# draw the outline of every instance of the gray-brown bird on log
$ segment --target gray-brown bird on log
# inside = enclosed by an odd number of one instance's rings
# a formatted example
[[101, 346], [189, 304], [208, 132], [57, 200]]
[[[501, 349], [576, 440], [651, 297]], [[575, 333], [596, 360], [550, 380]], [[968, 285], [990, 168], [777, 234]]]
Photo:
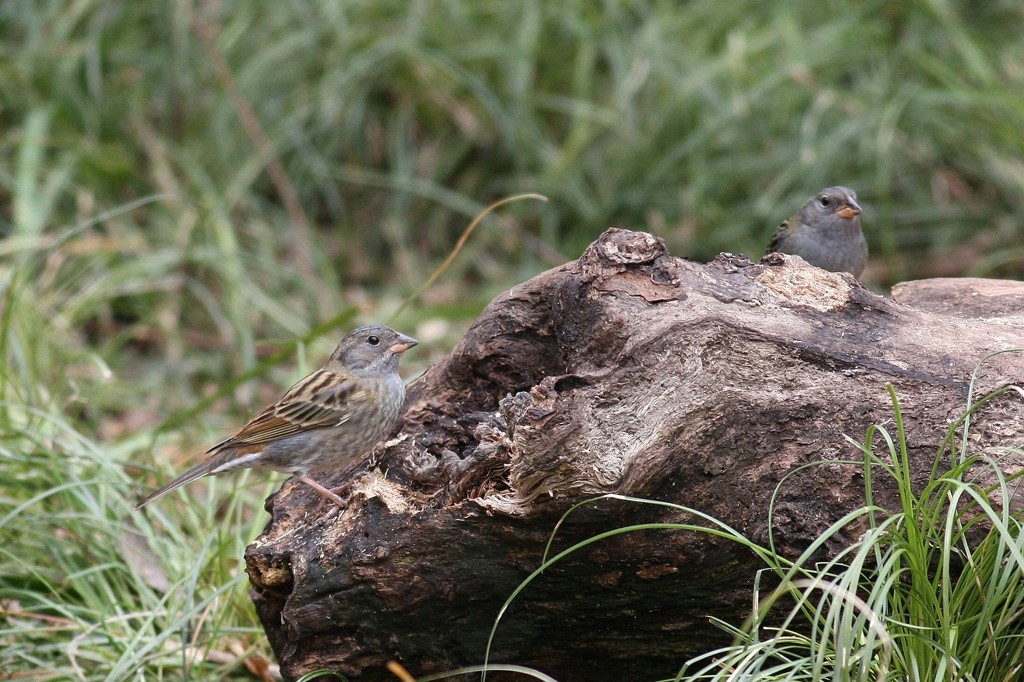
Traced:
[[868, 260], [868, 247], [860, 226], [861, 208], [852, 189], [840, 186], [824, 188], [813, 197], [794, 215], [781, 223], [774, 233], [765, 253], [779, 252], [799, 256], [812, 265], [834, 272], [847, 272], [859, 278]]
[[341, 341], [324, 366], [298, 382], [279, 400], [263, 410], [232, 436], [209, 449], [207, 460], [161, 487], [137, 504], [136, 511], [157, 498], [199, 478], [247, 468], [264, 468], [294, 474], [325, 498], [342, 505], [342, 500], [337, 494], [313, 480], [311, 473], [344, 467], [364, 456], [394, 427], [405, 399], [404, 385], [398, 371], [400, 354], [418, 344], [416, 340], [383, 325], [373, 325], [354, 330]]

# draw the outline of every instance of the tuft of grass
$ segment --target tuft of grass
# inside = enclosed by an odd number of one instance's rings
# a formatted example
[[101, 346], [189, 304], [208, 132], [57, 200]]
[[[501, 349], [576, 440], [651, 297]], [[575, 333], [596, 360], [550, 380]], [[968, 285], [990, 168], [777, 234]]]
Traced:
[[137, 679], [142, 670], [149, 679], [180, 675], [184, 668], [198, 675], [225, 675], [240, 666], [248, 651], [267, 652], [262, 633], [248, 603], [247, 581], [238, 564], [248, 537], [258, 532], [260, 516], [253, 514], [254, 499], [228, 497], [225, 505], [194, 504], [179, 507], [173, 516], [161, 509], [151, 516], [131, 513], [136, 490], [120, 464], [128, 448], [101, 448], [67, 421], [9, 401], [0, 405], [6, 426], [0, 455], [6, 472], [15, 477], [0, 497], [0, 573], [0, 669], [42, 680]]
[[[872, 426], [859, 447], [864, 456], [866, 505], [837, 523], [791, 565], [775, 561], [768, 570], [781, 579], [781, 585], [763, 602], [742, 629], [720, 624], [736, 635], [736, 643], [689, 661], [676, 680], [734, 680], [738, 679], [839, 680], [966, 679], [1002, 682], [1020, 677], [1024, 655], [1024, 559], [1021, 519], [1010, 508], [1017, 476], [1007, 477], [999, 463], [999, 453], [981, 453], [955, 459], [948, 469], [940, 463], [956, 449], [944, 447], [936, 456], [936, 469], [921, 491], [912, 490], [902, 414], [894, 391], [890, 385], [897, 431], [895, 438], [883, 426]], [[812, 556], [831, 535], [856, 518], [867, 522], [868, 529], [857, 541], [824, 564], [811, 564]], [[902, 508], [888, 513], [872, 504], [873, 477], [880, 473], [893, 479], [898, 487]], [[959, 428], [966, 444], [968, 415], [1003, 390], [979, 400], [949, 432], [948, 446]], [[765, 625], [780, 603], [789, 604], [778, 626]], [[983, 469], [997, 482], [989, 487], [976, 482], [986, 479]]]

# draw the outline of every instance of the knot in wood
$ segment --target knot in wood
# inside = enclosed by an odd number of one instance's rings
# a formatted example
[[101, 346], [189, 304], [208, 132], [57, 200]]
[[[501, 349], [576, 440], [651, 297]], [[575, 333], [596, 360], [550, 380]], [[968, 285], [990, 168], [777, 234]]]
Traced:
[[631, 231], [618, 228], [608, 228], [598, 239], [588, 251], [592, 250], [594, 255], [606, 265], [617, 265], [650, 263], [667, 253], [665, 242], [660, 238], [645, 232]]

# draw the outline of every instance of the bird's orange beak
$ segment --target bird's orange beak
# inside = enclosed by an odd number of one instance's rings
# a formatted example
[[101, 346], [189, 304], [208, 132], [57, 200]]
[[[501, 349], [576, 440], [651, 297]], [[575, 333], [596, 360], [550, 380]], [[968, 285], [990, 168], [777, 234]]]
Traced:
[[837, 215], [844, 219], [851, 219], [860, 214], [861, 212], [861, 208], [854, 199], [847, 197], [845, 201], [845, 205], [835, 212]]
[[396, 339], [388, 349], [391, 353], [398, 354], [402, 353], [419, 344], [419, 342], [411, 337], [399, 333]]

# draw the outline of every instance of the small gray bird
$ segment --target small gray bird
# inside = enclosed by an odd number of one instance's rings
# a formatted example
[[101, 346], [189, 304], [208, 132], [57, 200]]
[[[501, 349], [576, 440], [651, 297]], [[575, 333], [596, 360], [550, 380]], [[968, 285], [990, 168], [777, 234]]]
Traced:
[[161, 487], [136, 505], [136, 511], [156, 498], [202, 477], [247, 468], [264, 468], [295, 474], [325, 498], [343, 506], [340, 496], [311, 479], [310, 473], [343, 467], [366, 455], [394, 427], [405, 399], [405, 388], [398, 371], [399, 355], [418, 344], [416, 340], [383, 325], [373, 325], [354, 330], [341, 341], [325, 365], [297, 383], [279, 400], [263, 410], [232, 436], [209, 449], [207, 460]]
[[769, 243], [766, 253], [778, 252], [800, 256], [810, 264], [834, 272], [847, 272], [859, 278], [865, 267], [868, 256], [868, 247], [860, 226], [860, 209], [854, 190], [841, 186], [824, 188], [808, 201], [797, 213], [780, 224]]

